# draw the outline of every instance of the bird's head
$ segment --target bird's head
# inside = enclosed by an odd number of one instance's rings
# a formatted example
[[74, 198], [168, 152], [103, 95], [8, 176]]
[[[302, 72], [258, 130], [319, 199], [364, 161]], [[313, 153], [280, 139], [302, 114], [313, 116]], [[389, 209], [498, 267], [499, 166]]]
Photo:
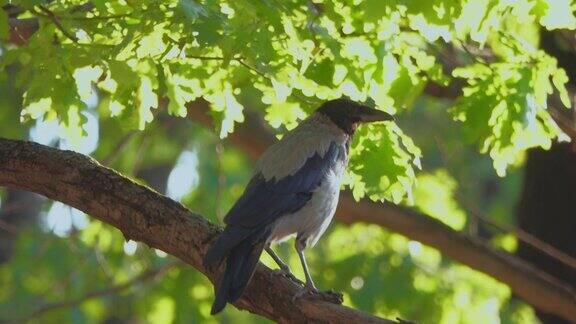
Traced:
[[318, 108], [317, 112], [326, 116], [347, 134], [352, 135], [360, 124], [364, 123], [395, 120], [393, 116], [385, 112], [361, 104], [345, 98], [336, 99], [328, 101]]

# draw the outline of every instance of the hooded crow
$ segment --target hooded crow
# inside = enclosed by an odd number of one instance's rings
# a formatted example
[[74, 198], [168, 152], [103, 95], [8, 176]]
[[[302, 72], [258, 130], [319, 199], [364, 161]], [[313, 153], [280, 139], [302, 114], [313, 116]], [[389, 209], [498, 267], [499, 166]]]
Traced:
[[330, 223], [338, 203], [341, 180], [349, 160], [349, 148], [352, 137], [360, 123], [394, 120], [392, 116], [380, 110], [374, 109], [347, 99], [342, 98], [329, 101], [320, 106], [314, 113], [289, 132], [277, 143], [268, 148], [258, 162], [253, 176], [242, 195], [230, 210], [224, 219], [226, 227], [204, 257], [204, 267], [213, 267], [226, 260], [225, 272], [216, 287], [216, 296], [210, 313], [214, 314], [220, 312], [228, 303], [232, 303], [241, 297], [254, 272], [262, 252], [266, 250], [284, 271], [289, 272], [288, 268], [274, 253], [270, 247], [271, 243], [280, 242], [296, 234], [295, 244], [306, 278], [305, 287], [312, 293], [318, 293], [309, 272], [304, 254], [304, 250], [315, 245]]

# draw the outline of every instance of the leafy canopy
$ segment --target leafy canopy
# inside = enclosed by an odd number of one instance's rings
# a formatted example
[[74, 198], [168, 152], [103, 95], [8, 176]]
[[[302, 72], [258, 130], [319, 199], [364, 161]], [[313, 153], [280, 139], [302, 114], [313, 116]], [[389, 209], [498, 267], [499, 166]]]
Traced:
[[[9, 1], [28, 10], [27, 15], [39, 18], [39, 29], [25, 45], [16, 47], [5, 44], [0, 63], [3, 71], [11, 64], [21, 65], [14, 82], [25, 92], [21, 120], [25, 121], [38, 119], [58, 121], [63, 135], [76, 143], [83, 134], [85, 101], [96, 92], [100, 95], [99, 114], [119, 119], [125, 127], [145, 129], [167, 98], [166, 110], [174, 116], [186, 116], [186, 103], [201, 97], [209, 102], [221, 137], [226, 137], [242, 119], [245, 106], [264, 106], [267, 121], [275, 127], [292, 128], [322, 101], [344, 95], [360, 101], [373, 100], [379, 108], [402, 116], [430, 82], [449, 87], [458, 78], [465, 81], [463, 93], [450, 112], [455, 120], [463, 122], [464, 137], [479, 144], [481, 151], [491, 154], [497, 172], [502, 175], [527, 147], [546, 146], [562, 134], [546, 111], [548, 97], [555, 89], [561, 93], [564, 105], [569, 106], [565, 88], [566, 75], [553, 58], [537, 49], [537, 27], [576, 29], [576, 21], [569, 1], [544, 0], [356, 1], [219, 1], [213, 0], [145, 1], [92, 1], [89, 7], [82, 1], [57, 1], [47, 4], [37, 0]], [[397, 202], [410, 195], [421, 153], [416, 143], [396, 126], [376, 125], [361, 130], [353, 147], [354, 156], [347, 181], [357, 198], [388, 199]], [[491, 50], [491, 60], [476, 59], [452, 70], [441, 58], [448, 49], [459, 51], [465, 60], [469, 48]], [[7, 39], [9, 34], [7, 14], [0, 10], [0, 38]]]
[[[547, 113], [547, 98], [558, 90], [566, 107], [570, 102], [564, 86], [568, 79], [555, 60], [538, 49], [539, 29], [576, 29], [573, 6], [569, 0], [385, 0], [283, 1], [278, 0], [134, 1], [70, 1], [0, 0], [27, 9], [17, 19], [38, 18], [39, 30], [20, 46], [9, 45], [9, 16], [0, 9], [0, 120], [31, 121], [30, 138], [48, 144], [52, 139], [39, 138], [38, 126], [53, 125], [73, 145], [82, 146], [90, 132], [89, 122], [97, 123], [95, 145], [82, 151], [126, 174], [152, 185], [139, 171], [153, 169], [151, 173], [169, 172], [166, 194], [215, 221], [240, 195], [250, 176], [250, 162], [235, 150], [213, 150], [224, 143], [203, 130], [165, 117], [163, 112], [182, 117], [188, 113], [185, 103], [201, 98], [209, 101], [219, 137], [226, 137], [249, 109], [260, 109], [267, 121], [281, 132], [292, 128], [324, 100], [345, 95], [361, 101], [373, 100], [380, 108], [398, 115], [399, 124], [375, 125], [361, 128], [353, 144], [351, 165], [346, 180], [355, 196], [398, 201], [412, 196], [417, 208], [457, 230], [470, 229], [462, 196], [495, 218], [511, 221], [510, 201], [515, 200], [519, 173], [510, 172], [495, 197], [485, 197], [483, 184], [493, 182], [491, 164], [503, 175], [528, 146], [545, 146], [562, 135]], [[443, 258], [440, 252], [373, 225], [358, 224], [348, 227], [336, 224], [309, 256], [319, 285], [344, 291], [346, 304], [378, 315], [434, 322], [535, 322], [532, 309], [511, 299], [511, 290], [495, 280]], [[130, 281], [149, 269], [163, 265], [170, 256], [124, 240], [121, 233], [59, 203], [44, 202], [46, 221], [37, 232], [20, 235], [10, 266], [0, 267], [0, 314], [13, 318], [35, 313], [42, 305], [82, 296]], [[199, 273], [185, 267], [175, 267], [163, 275], [161, 284], [138, 283], [116, 295], [89, 299], [72, 310], [54, 309], [41, 317], [47, 322], [102, 322], [114, 315], [134, 314], [150, 322], [263, 322], [229, 306], [220, 319], [209, 316], [213, 286]], [[445, 103], [421, 96], [428, 86], [452, 87], [464, 83], [463, 92], [445, 113]], [[279, 252], [301, 278], [298, 257], [286, 246], [279, 246]], [[26, 127], [4, 123], [1, 136], [25, 138]], [[513, 251], [516, 240], [504, 234], [491, 242]], [[486, 158], [470, 152], [461, 142], [467, 141], [486, 154]], [[421, 158], [427, 173], [416, 172]], [[96, 96], [97, 112], [90, 106]]]

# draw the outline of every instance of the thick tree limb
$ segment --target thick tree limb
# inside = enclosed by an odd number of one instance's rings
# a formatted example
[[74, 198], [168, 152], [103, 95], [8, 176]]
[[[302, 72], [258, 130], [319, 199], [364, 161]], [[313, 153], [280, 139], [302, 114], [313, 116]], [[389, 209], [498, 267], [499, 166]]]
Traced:
[[[491, 276], [508, 285], [515, 294], [534, 306], [576, 322], [576, 293], [566, 284], [543, 272], [538, 270], [528, 263], [509, 253], [496, 251], [483, 241], [476, 240], [452, 229], [438, 220], [409, 208], [388, 203], [377, 203], [366, 200], [356, 202], [348, 191], [341, 194], [339, 205], [335, 216], [338, 221], [349, 224], [360, 222], [378, 224], [407, 237], [438, 249], [442, 254]], [[245, 122], [236, 125], [233, 133], [229, 135], [229, 140], [253, 159], [257, 159], [276, 139], [264, 120], [256, 112], [247, 110], [245, 114]], [[207, 113], [210, 105], [205, 101], [199, 100], [188, 105], [188, 117], [212, 128], [212, 119]]]
[[[208, 247], [219, 231], [217, 227], [198, 215], [191, 212], [178, 203], [147, 188], [135, 183], [112, 170], [102, 166], [89, 157], [70, 151], [63, 151], [30, 142], [0, 139], [0, 185], [34, 192], [65, 203], [117, 228], [128, 238], [146, 243], [150, 246], [164, 251], [179, 258], [197, 269], [214, 281], [217, 274], [202, 267], [202, 258]], [[261, 264], [244, 295], [234, 306], [280, 322], [297, 323], [301, 322], [360, 323], [395, 323], [343, 306], [322, 301], [303, 298], [293, 299], [299, 288], [295, 283], [281, 276], [274, 275], [272, 271]]]

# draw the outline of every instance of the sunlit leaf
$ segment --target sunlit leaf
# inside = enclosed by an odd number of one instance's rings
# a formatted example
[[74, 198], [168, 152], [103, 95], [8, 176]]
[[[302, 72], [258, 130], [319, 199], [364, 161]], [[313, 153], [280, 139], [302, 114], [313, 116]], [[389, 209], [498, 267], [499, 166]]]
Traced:
[[[546, 148], [551, 145], [551, 139], [561, 135], [560, 131], [546, 111], [548, 95], [552, 94], [554, 84], [563, 93], [563, 85], [566, 80], [563, 76], [564, 72], [556, 67], [556, 61], [540, 52], [535, 54], [532, 59], [536, 61], [533, 67], [526, 67], [512, 63], [497, 63], [489, 65], [476, 64], [465, 68], [459, 68], [454, 71], [454, 76], [466, 79], [468, 84], [464, 89], [464, 97], [459, 99], [456, 106], [451, 110], [455, 119], [463, 122], [467, 139], [482, 142], [481, 150], [490, 154], [494, 161], [494, 166], [499, 175], [504, 176], [507, 166], [513, 163], [519, 158], [519, 154], [528, 148], [538, 146]], [[563, 102], [567, 103], [565, 96]]]
[[545, 27], [550, 30], [555, 29], [566, 28], [571, 30], [576, 29], [576, 18], [573, 12], [573, 3], [569, 0], [555, 0], [551, 1], [547, 0], [537, 0], [534, 10], [537, 14], [541, 15], [540, 22]]
[[7, 13], [3, 10], [1, 10], [0, 13], [0, 39], [4, 40], [8, 38], [9, 36], [9, 32], [8, 17]]
[[445, 171], [441, 170], [433, 174], [423, 174], [417, 178], [417, 185], [414, 193], [416, 206], [431, 216], [439, 219], [451, 227], [457, 230], [462, 230], [466, 222], [466, 216], [459, 206], [456, 199], [455, 194], [457, 190], [455, 180], [450, 177]]

